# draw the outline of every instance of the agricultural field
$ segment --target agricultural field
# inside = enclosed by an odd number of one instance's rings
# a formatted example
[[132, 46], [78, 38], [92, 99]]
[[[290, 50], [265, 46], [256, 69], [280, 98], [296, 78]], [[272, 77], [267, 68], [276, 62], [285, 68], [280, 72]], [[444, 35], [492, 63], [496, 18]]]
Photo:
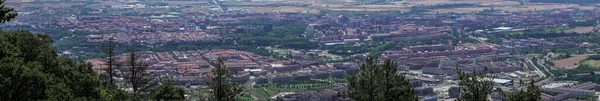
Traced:
[[586, 64], [591, 66], [592, 67], [596, 68], [600, 68], [600, 60], [587, 60], [585, 61], [584, 61], [580, 64]]
[[409, 11], [409, 7], [402, 6], [390, 5], [362, 5], [358, 6], [349, 6], [333, 7], [329, 8], [330, 10], [339, 11]]
[[425, 6], [429, 5], [448, 4], [455, 4], [464, 3], [471, 4], [490, 5], [518, 5], [519, 3], [515, 1], [496, 0], [459, 0], [461, 1], [455, 0], [413, 0], [404, 2], [403, 3], [411, 5], [425, 5]]
[[450, 12], [457, 13], [469, 13], [483, 11], [485, 9], [491, 9], [488, 7], [471, 7], [467, 8], [460, 8], [444, 9], [436, 9], [429, 12], [427, 12], [431, 14], [440, 13], [452, 13]]
[[563, 9], [574, 7], [578, 7], [578, 5], [572, 4], [537, 4], [533, 5], [523, 5], [509, 6], [495, 7], [499, 10], [511, 12], [524, 12], [528, 11], [543, 10]]
[[260, 89], [265, 96], [273, 96], [283, 92], [297, 92], [312, 91], [322, 89], [326, 89], [332, 87], [331, 83], [319, 81], [314, 81], [310, 80], [312, 81], [293, 82], [292, 83], [274, 84], [269, 84], [255, 85], [254, 88]]
[[307, 8], [297, 7], [252, 7], [250, 8], [251, 7], [247, 8], [249, 12], [254, 13], [303, 13], [318, 14], [320, 10]]
[[552, 62], [555, 64], [554, 67], [561, 68], [569, 69], [573, 69], [577, 67], [581, 61], [585, 60], [589, 55], [572, 55], [572, 57], [564, 59], [556, 60]]
[[592, 32], [595, 27], [590, 26], [588, 27], [577, 27], [565, 30], [565, 32], [569, 33], [570, 32], [583, 33], [587, 33]]

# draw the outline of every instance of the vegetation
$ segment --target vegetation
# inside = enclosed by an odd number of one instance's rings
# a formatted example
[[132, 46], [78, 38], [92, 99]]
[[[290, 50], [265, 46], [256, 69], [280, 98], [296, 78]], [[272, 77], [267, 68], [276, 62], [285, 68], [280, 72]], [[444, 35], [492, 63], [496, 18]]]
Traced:
[[128, 86], [132, 88], [132, 92], [133, 94], [134, 100], [138, 100], [143, 98], [145, 93], [153, 87], [156, 83], [153, 82], [153, 80], [152, 75], [145, 71], [149, 68], [149, 64], [145, 61], [141, 60], [141, 56], [142, 54], [138, 52], [134, 49], [129, 47], [128, 51], [127, 56], [125, 63], [125, 65], [129, 68], [126, 68], [125, 73], [126, 71], [125, 77], [126, 81], [128, 84]]
[[228, 77], [229, 71], [226, 67], [223, 61], [224, 60], [219, 60], [212, 72], [213, 76], [206, 84], [211, 90], [211, 95], [213, 95], [209, 97], [210, 100], [215, 101], [234, 101], [236, 97], [237, 96], [242, 93], [243, 89], [242, 89], [240, 84], [234, 82]]
[[0, 0], [0, 5], [3, 5], [0, 8], [0, 23], [4, 23], [11, 20], [11, 19], [15, 18], [18, 14], [14, 12], [11, 12], [15, 9], [10, 7], [5, 7], [4, 4], [6, 0]]
[[591, 55], [587, 57], [587, 60], [600, 60], [600, 55]]
[[361, 101], [418, 101], [419, 99], [415, 94], [409, 83], [404, 76], [398, 73], [396, 67], [397, 63], [393, 62], [390, 60], [386, 60], [382, 63], [375, 59], [367, 58], [365, 63], [360, 63], [360, 70], [358, 74], [349, 76], [348, 75], [347, 79], [349, 83], [349, 90], [347, 93], [348, 96], [356, 100]]
[[[102, 87], [100, 79], [96, 76], [91, 68], [91, 64], [71, 60], [71, 59], [59, 57], [55, 48], [49, 45], [54, 41], [48, 34], [34, 34], [25, 30], [8, 31], [0, 31], [0, 97], [4, 100], [65, 100], [69, 99], [76, 100], [91, 100], [95, 99], [108, 100], [123, 99], [126, 95], [119, 90], [112, 87]], [[12, 8], [3, 6], [4, 0], [0, 0], [0, 20], [2, 23], [9, 21], [18, 14], [12, 12]]]
[[305, 31], [306, 25], [296, 24], [289, 24], [291, 25], [286, 25], [282, 28], [271, 31], [263, 31], [266, 33], [242, 33], [226, 34], [226, 36], [231, 37], [238, 42], [237, 44], [249, 46], [272, 46], [277, 45], [282, 48], [301, 49], [312, 49], [320, 47], [318, 43], [311, 42], [306, 38], [301, 37]]
[[166, 79], [162, 81], [162, 84], [155, 89], [154, 90], [152, 93], [152, 98], [158, 101], [163, 100], [181, 100], [185, 99], [184, 95], [185, 93], [184, 89], [177, 87], [176, 87], [171, 84], [171, 80], [170, 75], [167, 75]]
[[[466, 73], [461, 70], [457, 67], [457, 71], [459, 75], [459, 80], [460, 97], [456, 100], [459, 101], [487, 101], [488, 95], [490, 93], [491, 93], [493, 87], [493, 83], [491, 77], [486, 76], [485, 73]], [[486, 66], [486, 70], [487, 72], [487, 68]]]
[[108, 67], [106, 70], [106, 74], [102, 74], [104, 75], [103, 77], [104, 81], [108, 81], [108, 85], [115, 85], [114, 80], [116, 73], [114, 72], [116, 68], [120, 68], [121, 64], [117, 62], [116, 51], [116, 46], [113, 41], [114, 40], [110, 40], [106, 46], [104, 46], [103, 53], [104, 51], [106, 62]]
[[584, 82], [589, 82], [600, 83], [600, 76], [595, 76], [598, 75], [593, 72], [598, 70], [599, 69], [591, 66], [592, 65], [585, 64], [581, 64], [576, 67], [578, 68], [572, 69], [562, 69], [551, 71], [555, 74], [566, 74], [567, 77], [556, 78], [556, 80], [570, 80]]
[[534, 82], [532, 81], [531, 80], [528, 84], [527, 89], [525, 90], [519, 90], [518, 92], [512, 93], [500, 92], [502, 93], [509, 98], [508, 101], [541, 101], [541, 91], [540, 91], [538, 86], [534, 85]]
[[47, 34], [34, 34], [28, 31], [19, 30], [8, 32], [0, 32], [0, 72], [0, 79], [0, 98], [7, 100], [60, 100], [71, 99], [75, 100], [110, 99], [117, 99], [127, 95], [115, 94], [121, 91], [109, 87], [102, 87], [100, 78], [97, 77], [91, 68], [91, 64], [60, 57], [56, 53], [56, 49], [49, 46], [53, 40]]
[[330, 87], [331, 83], [327, 82], [311, 80], [307, 80], [305, 81], [296, 81], [285, 83], [265, 84], [255, 85], [255, 88], [258, 88], [266, 91], [262, 91], [265, 95], [270, 96], [272, 96], [278, 93], [283, 92], [301, 92], [318, 90], [323, 89]]

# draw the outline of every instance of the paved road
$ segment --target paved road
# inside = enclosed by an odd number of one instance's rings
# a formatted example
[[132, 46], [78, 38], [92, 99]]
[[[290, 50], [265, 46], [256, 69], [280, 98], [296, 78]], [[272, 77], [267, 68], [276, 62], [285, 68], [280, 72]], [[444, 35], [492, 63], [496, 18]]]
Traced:
[[535, 71], [538, 75], [541, 75], [539, 76], [543, 78], [547, 77], [543, 72], [542, 70], [541, 70], [535, 65], [534, 64], [529, 57], [527, 60], [526, 58], [526, 62], [530, 64], [531, 64], [532, 67], [534, 67]]
[[545, 61], [542, 61], [545, 59], [537, 59], [537, 64], [542, 67], [539, 68], [541, 68], [546, 72], [549, 74], [550, 74], [551, 77], [554, 77], [554, 74], [547, 69], [550, 67], [546, 67]]
[[247, 92], [248, 90], [250, 95], [254, 100], [259, 101], [267, 101], [267, 97], [263, 95], [263, 93], [259, 90], [261, 89], [258, 89], [254, 88], [254, 86], [255, 82], [254, 77], [251, 77], [246, 83], [245, 82], [243, 86]]

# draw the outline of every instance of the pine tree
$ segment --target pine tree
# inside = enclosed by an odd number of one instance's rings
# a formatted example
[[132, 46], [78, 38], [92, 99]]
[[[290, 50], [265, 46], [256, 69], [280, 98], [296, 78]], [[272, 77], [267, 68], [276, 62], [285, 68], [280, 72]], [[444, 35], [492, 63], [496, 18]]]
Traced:
[[0, 23], [4, 23], [11, 20], [12, 19], [13, 19], [19, 14], [12, 12], [14, 9], [14, 8], [4, 6], [4, 4], [6, 0], [0, 0]]
[[153, 94], [153, 98], [157, 101], [164, 100], [182, 100], [186, 98], [184, 96], [185, 92], [183, 88], [176, 87], [173, 85], [172, 84], [172, 79], [170, 75], [165, 75], [165, 77], [163, 77], [161, 81], [161, 85], [155, 89], [154, 90], [152, 96]]
[[[460, 101], [487, 101], [488, 95], [492, 91], [493, 87], [493, 82], [491, 77], [487, 77], [485, 73], [466, 73], [461, 70], [457, 67], [456, 70], [458, 72], [460, 81], [459, 80], [460, 97], [455, 100]], [[487, 67], [485, 67], [485, 71], [487, 72]]]
[[349, 87], [348, 96], [356, 100], [361, 101], [418, 101], [418, 98], [415, 94], [409, 83], [404, 76], [398, 73], [397, 68], [397, 63], [393, 62], [390, 60], [386, 60], [382, 63], [378, 62], [378, 60], [374, 59], [367, 58], [365, 63], [360, 64], [360, 70], [358, 74], [349, 76], [348, 75], [347, 79], [349, 83]]
[[508, 97], [508, 101], [541, 101], [541, 91], [540, 91], [538, 86], [534, 85], [534, 83], [535, 82], [531, 81], [527, 84], [529, 84], [526, 90], [521, 90], [517, 92], [513, 93], [500, 92], [504, 94], [503, 95]]
[[229, 71], [223, 61], [224, 60], [218, 60], [218, 62], [215, 67], [212, 71], [213, 77], [211, 77], [211, 80], [206, 82], [208, 87], [212, 90], [211, 95], [209, 98], [212, 101], [234, 101], [236, 96], [240, 94], [243, 91], [240, 84], [234, 82], [228, 77]]
[[138, 100], [143, 97], [142, 96], [141, 94], [143, 94], [152, 87], [155, 86], [156, 83], [153, 82], [153, 79], [150, 73], [149, 73], [145, 71], [149, 68], [149, 64], [141, 59], [142, 54], [138, 52], [133, 48], [128, 48], [127, 51], [128, 51], [127, 56], [126, 64], [128, 67], [127, 69], [126, 80], [129, 84], [129, 86], [131, 86], [134, 99], [134, 100]]

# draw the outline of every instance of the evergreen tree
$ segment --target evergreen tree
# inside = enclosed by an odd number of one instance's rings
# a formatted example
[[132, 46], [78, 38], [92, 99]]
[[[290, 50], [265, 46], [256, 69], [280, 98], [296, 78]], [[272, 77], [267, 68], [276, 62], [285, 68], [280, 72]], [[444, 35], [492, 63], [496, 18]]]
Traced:
[[409, 83], [404, 76], [398, 73], [397, 68], [397, 63], [393, 62], [390, 60], [386, 60], [382, 63], [375, 59], [367, 58], [365, 63], [360, 64], [360, 70], [358, 74], [349, 76], [348, 75], [347, 79], [349, 83], [349, 90], [348, 95], [352, 98], [359, 101], [418, 101], [418, 98], [415, 94]]
[[67, 99], [77, 100], [100, 99], [100, 95], [99, 90], [101, 81], [95, 74], [92, 69], [90, 64], [61, 57], [57, 55], [56, 49], [49, 45], [54, 41], [47, 34], [34, 34], [28, 31], [22, 30], [17, 31], [0, 32], [0, 99], [9, 101], [16, 100], [69, 100]]
[[[101, 81], [93, 72], [91, 64], [78, 61], [74, 61], [68, 58], [59, 57], [55, 48], [50, 45], [54, 40], [47, 34], [34, 34], [26, 30], [18, 30], [16, 31], [0, 31], [0, 98], [7, 101], [20, 100], [104, 100], [108, 101], [123, 100], [127, 98], [127, 94], [117, 94], [124, 91], [114, 88], [105, 88], [100, 85]], [[16, 12], [12, 14], [13, 8], [4, 6], [5, 0], [0, 0], [0, 24], [9, 21], [17, 16]]]
[[541, 101], [541, 91], [540, 91], [538, 86], [534, 85], [534, 83], [535, 82], [531, 81], [527, 84], [529, 84], [526, 90], [521, 90], [517, 92], [513, 93], [500, 92], [504, 94], [503, 95], [508, 97], [508, 101]]
[[[488, 77], [485, 73], [474, 73], [476, 72], [470, 73], [466, 73], [461, 70], [457, 67], [456, 70], [458, 72], [459, 76], [459, 80], [460, 97], [455, 100], [460, 101], [487, 101], [488, 95], [492, 91], [493, 87], [493, 84], [492, 77]], [[485, 67], [485, 71], [487, 71], [487, 67]]]
[[158, 100], [156, 101], [165, 100], [182, 100], [186, 98], [184, 96], [185, 92], [183, 88], [176, 87], [171, 84], [172, 78], [170, 78], [170, 75], [166, 75], [161, 82], [162, 82], [160, 86], [154, 89], [153, 94], [153, 99]]
[[214, 69], [213, 67], [212, 73], [213, 77], [211, 77], [211, 80], [206, 82], [208, 84], [206, 84], [211, 90], [211, 96], [208, 98], [212, 101], [234, 101], [236, 96], [240, 94], [243, 91], [240, 84], [234, 82], [228, 77], [229, 71], [223, 61], [224, 60], [218, 60], [218, 62], [215, 67]]
[[9, 7], [4, 6], [4, 4], [6, 0], [0, 0], [0, 23], [4, 23], [11, 20], [12, 19], [13, 19], [19, 14], [12, 12], [14, 9], [15, 8]]

